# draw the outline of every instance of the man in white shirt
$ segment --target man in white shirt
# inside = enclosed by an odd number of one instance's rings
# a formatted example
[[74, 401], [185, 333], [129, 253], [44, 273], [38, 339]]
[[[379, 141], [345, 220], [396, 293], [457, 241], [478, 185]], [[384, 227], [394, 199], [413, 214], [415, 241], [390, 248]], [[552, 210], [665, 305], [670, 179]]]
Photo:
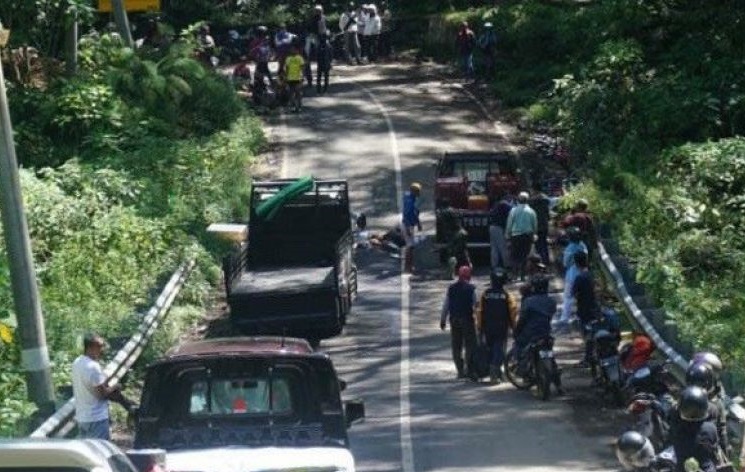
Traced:
[[354, 2], [350, 2], [347, 10], [340, 16], [339, 25], [340, 30], [343, 34], [344, 38], [344, 48], [347, 61], [351, 63], [353, 57], [358, 65], [361, 63], [360, 56], [360, 46], [358, 34], [358, 20]]
[[75, 419], [78, 425], [79, 437], [83, 438], [110, 439], [110, 430], [108, 400], [112, 400], [121, 404], [129, 413], [133, 411], [134, 404], [122, 396], [119, 386], [111, 387], [107, 385], [107, 377], [98, 361], [104, 352], [105, 342], [99, 335], [91, 334], [84, 337], [84, 353], [75, 360], [72, 365], [72, 382], [75, 405]]

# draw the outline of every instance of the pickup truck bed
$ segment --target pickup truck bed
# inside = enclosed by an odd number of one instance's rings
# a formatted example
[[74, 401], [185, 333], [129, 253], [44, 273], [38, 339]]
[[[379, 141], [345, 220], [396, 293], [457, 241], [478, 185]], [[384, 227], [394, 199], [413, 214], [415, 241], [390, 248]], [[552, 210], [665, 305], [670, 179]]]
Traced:
[[260, 293], [264, 296], [271, 293], [286, 294], [301, 293], [317, 289], [331, 288], [335, 286], [333, 267], [279, 267], [273, 268], [267, 267], [241, 273], [239, 278], [235, 280], [231, 291], [231, 295], [239, 296]]

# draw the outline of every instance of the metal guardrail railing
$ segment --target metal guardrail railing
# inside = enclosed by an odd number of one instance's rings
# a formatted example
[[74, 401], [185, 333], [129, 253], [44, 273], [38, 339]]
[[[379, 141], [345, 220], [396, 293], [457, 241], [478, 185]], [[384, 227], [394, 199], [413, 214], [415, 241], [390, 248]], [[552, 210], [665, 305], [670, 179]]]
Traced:
[[[109, 385], [116, 385], [137, 360], [148, 343], [153, 334], [165, 317], [174, 301], [194, 267], [195, 260], [191, 259], [180, 266], [173, 274], [159, 296], [146, 314], [137, 330], [127, 343], [122, 347], [104, 369]], [[41, 424], [30, 436], [39, 438], [48, 437], [63, 437], [69, 434], [75, 426], [74, 417], [75, 408], [74, 398], [69, 400], [50, 417]]]
[[646, 317], [636, 303], [627, 289], [624, 279], [601, 241], [597, 245], [601, 266], [606, 275], [612, 282], [616, 293], [618, 297], [632, 317], [632, 321], [648, 335], [656, 345], [657, 349], [665, 354], [676, 366], [684, 371], [687, 369], [688, 361], [679, 353], [663, 338], [652, 324]]

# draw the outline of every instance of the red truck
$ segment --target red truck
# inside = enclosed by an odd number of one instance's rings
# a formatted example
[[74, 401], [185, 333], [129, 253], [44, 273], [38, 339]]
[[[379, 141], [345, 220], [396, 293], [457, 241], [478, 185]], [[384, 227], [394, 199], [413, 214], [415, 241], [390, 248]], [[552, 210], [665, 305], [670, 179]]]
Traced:
[[434, 189], [436, 214], [436, 242], [439, 248], [446, 244], [450, 233], [447, 227], [445, 213], [454, 212], [468, 233], [468, 247], [472, 249], [477, 248], [489, 248], [489, 210], [504, 194], [515, 195], [524, 188], [524, 182], [516, 155], [505, 152], [458, 152], [445, 153], [439, 161], [436, 170], [436, 180]]

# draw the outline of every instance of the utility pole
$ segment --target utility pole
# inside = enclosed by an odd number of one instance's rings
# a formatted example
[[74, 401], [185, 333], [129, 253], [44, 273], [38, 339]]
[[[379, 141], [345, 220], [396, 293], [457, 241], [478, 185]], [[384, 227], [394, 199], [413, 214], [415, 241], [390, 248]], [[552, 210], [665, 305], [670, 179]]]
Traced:
[[134, 48], [134, 42], [132, 37], [127, 14], [124, 3], [124, 0], [112, 0], [112, 8], [116, 24], [117, 24], [122, 40], [127, 47]]
[[8, 256], [15, 311], [17, 317], [21, 346], [22, 366], [25, 372], [29, 399], [33, 401], [41, 411], [53, 409], [55, 400], [51, 377], [49, 355], [47, 347], [38, 289], [20, 187], [18, 170], [3, 71], [0, 65], [0, 213], [2, 217], [3, 230]]

